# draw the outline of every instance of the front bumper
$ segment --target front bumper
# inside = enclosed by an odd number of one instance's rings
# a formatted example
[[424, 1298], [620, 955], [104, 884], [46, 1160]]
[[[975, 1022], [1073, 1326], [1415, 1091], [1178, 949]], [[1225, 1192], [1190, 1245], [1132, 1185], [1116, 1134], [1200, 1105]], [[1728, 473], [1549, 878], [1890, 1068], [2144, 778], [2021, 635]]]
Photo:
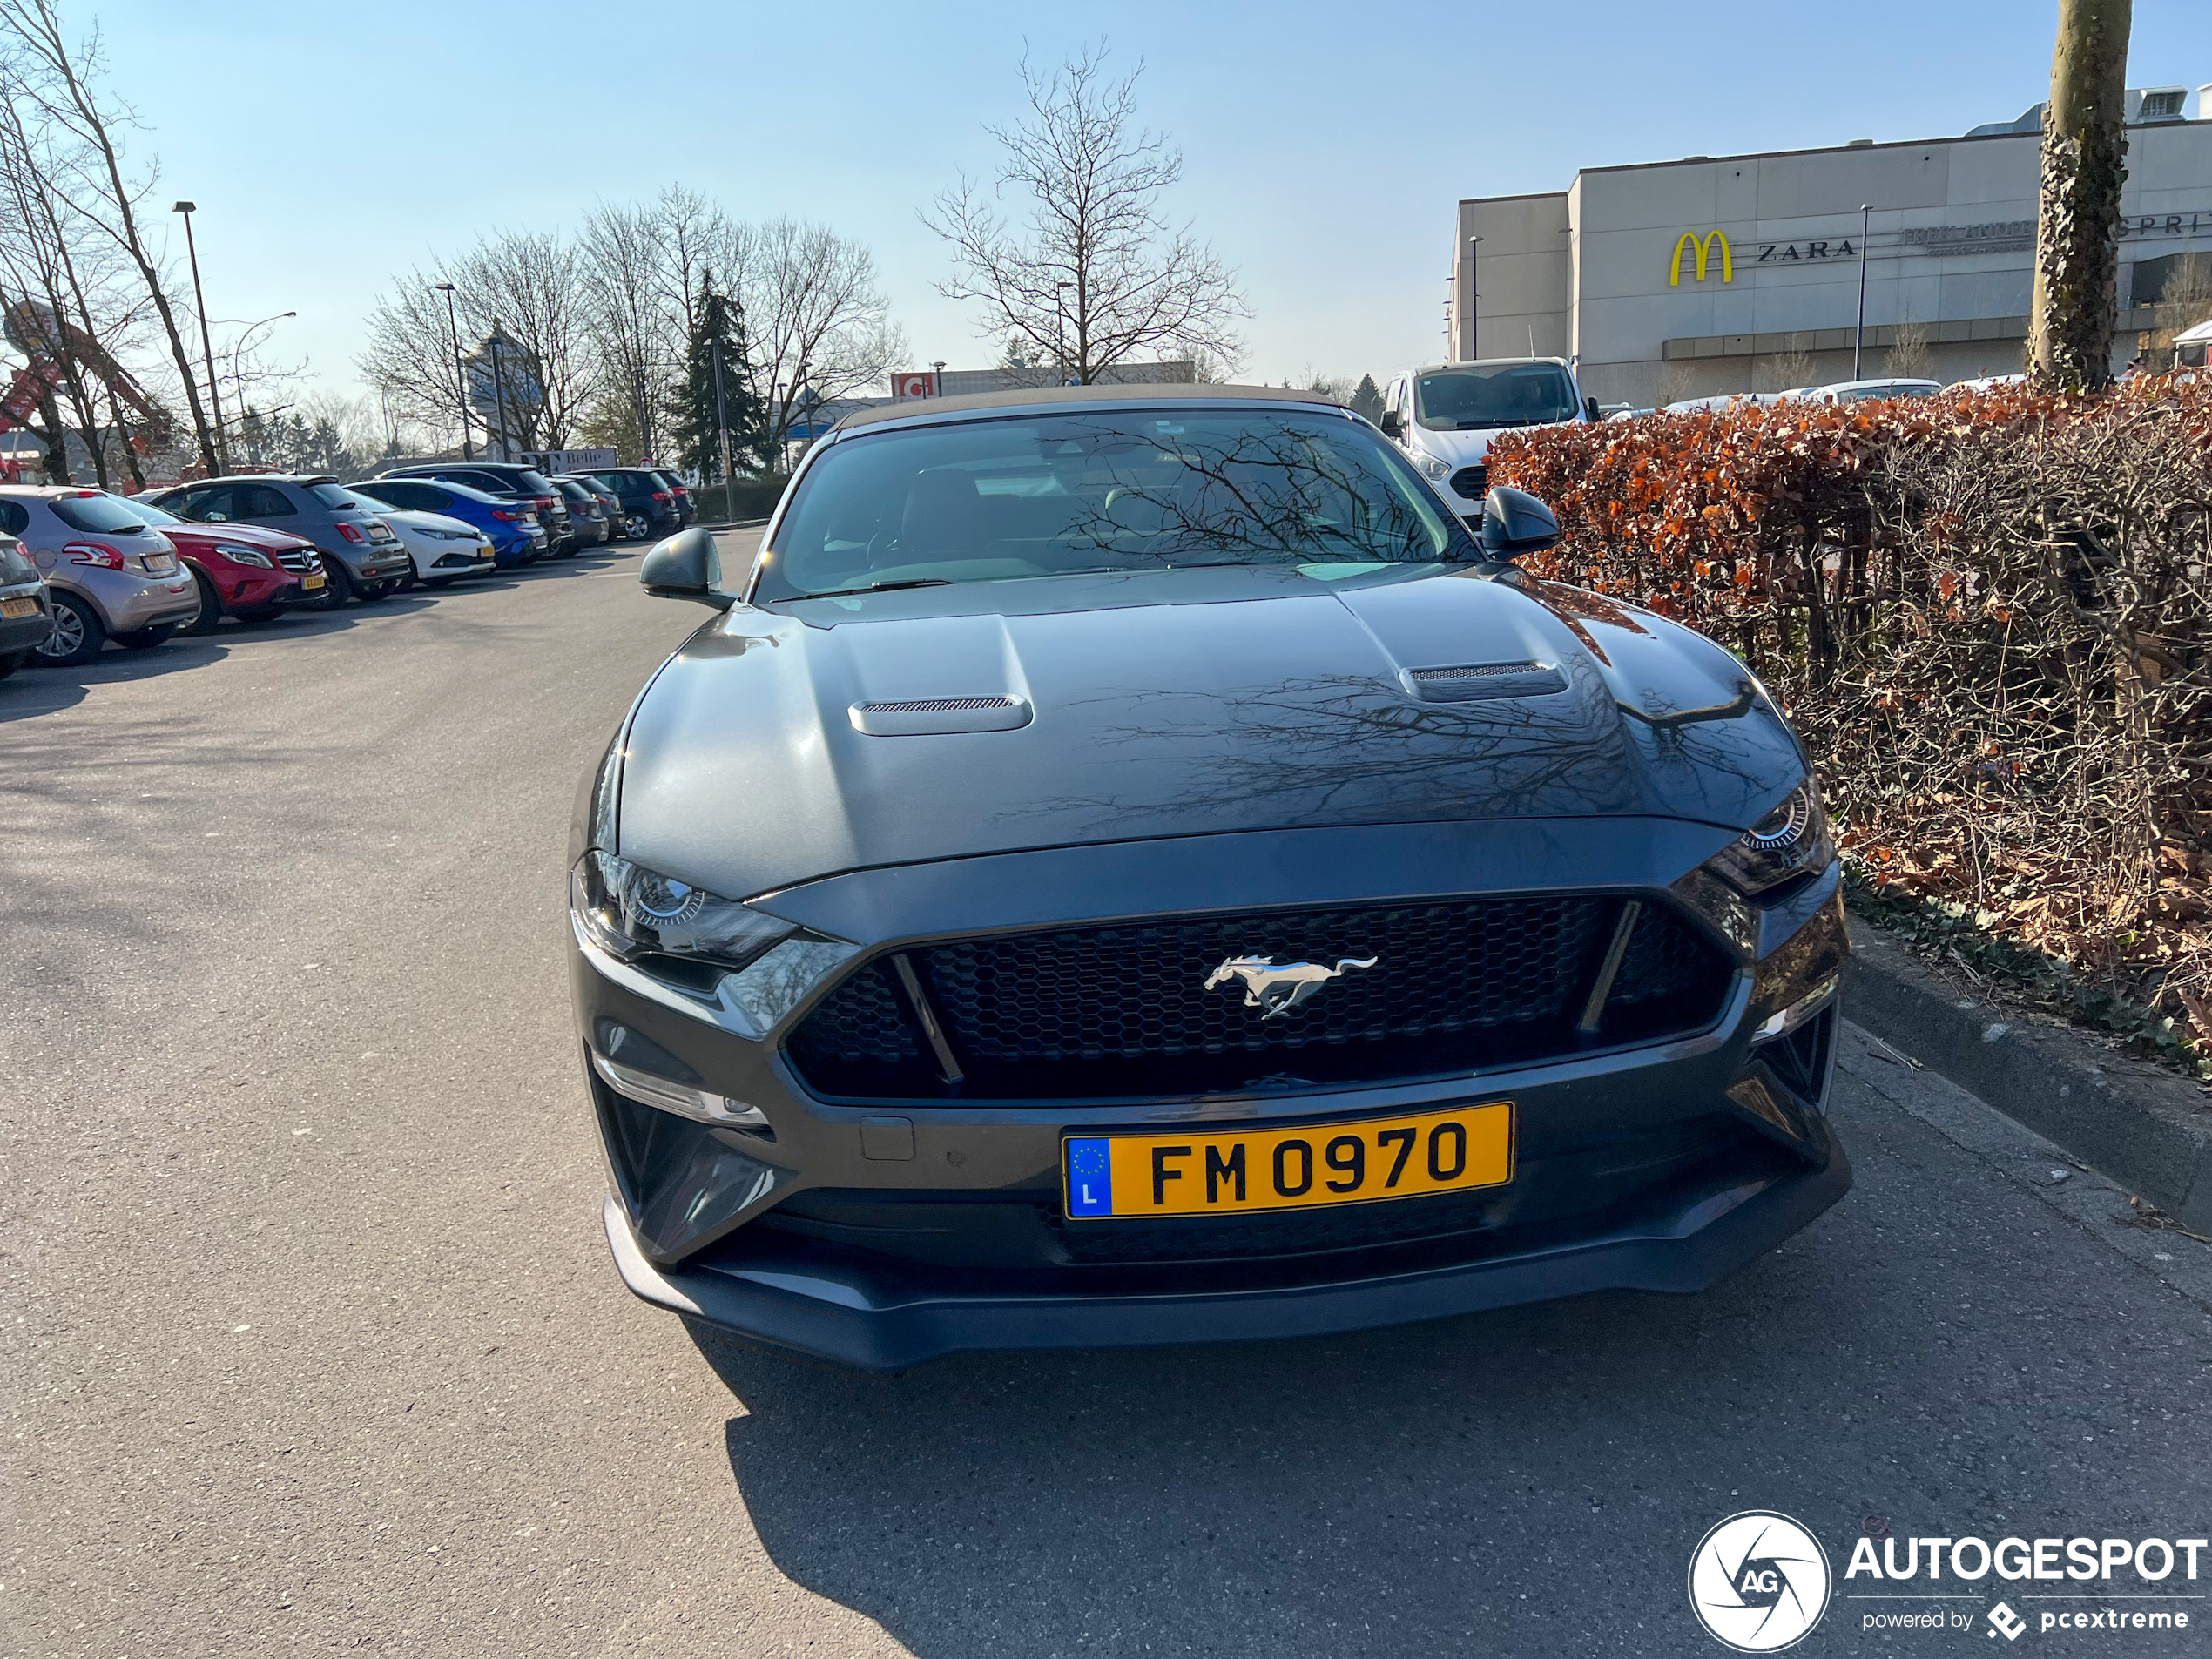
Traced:
[[[1143, 1103], [961, 1100], [839, 1105], [808, 1095], [774, 1042], [756, 1042], [667, 1005], [580, 947], [570, 953], [580, 1035], [600, 1054], [617, 1035], [625, 1061], [759, 1107], [771, 1132], [696, 1123], [618, 1096], [585, 1067], [613, 1186], [606, 1224], [624, 1280], [644, 1298], [770, 1343], [866, 1368], [899, 1369], [944, 1353], [978, 1349], [1104, 1346], [1310, 1334], [1430, 1318], [1610, 1287], [1695, 1291], [1801, 1228], [1849, 1189], [1850, 1170], [1822, 1115], [1838, 1015], [1831, 1006], [1791, 1069], [1755, 1034], [1815, 988], [1832, 982], [1847, 948], [1833, 872], [1764, 915], [1713, 1024], [1662, 1042], [1396, 1082]], [[1472, 870], [1521, 871], [1509, 892], [1531, 885], [1523, 841], [1562, 853], [1561, 889], [1593, 882], [1658, 894], [1727, 840], [1726, 833], [1661, 819], [1291, 832], [1149, 845], [977, 859], [922, 872], [863, 872], [777, 895], [780, 914], [864, 945], [1078, 921], [1082, 904], [1140, 897], [1144, 914], [1241, 907], [1301, 861], [1298, 900], [1315, 905], [1464, 891]], [[1068, 1221], [1060, 1201], [1062, 1134], [1179, 1124], [1314, 1125], [1510, 1097], [1521, 1126], [1514, 1180], [1488, 1192], [1363, 1205], [1360, 1222], [1247, 1227], [1248, 1217], [1200, 1217], [1197, 1224]]]
[[1438, 1318], [1610, 1289], [1690, 1293], [1704, 1290], [1804, 1228], [1850, 1190], [1852, 1173], [1844, 1153], [1822, 1125], [1820, 1163], [1750, 1172], [1721, 1170], [1583, 1231], [1492, 1239], [1501, 1249], [1453, 1263], [1345, 1264], [1339, 1275], [1305, 1284], [1184, 1291], [1157, 1284], [1058, 1293], [941, 1278], [935, 1283], [834, 1261], [774, 1237], [749, 1251], [723, 1252], [705, 1266], [657, 1268], [640, 1249], [618, 1197], [608, 1196], [602, 1217], [622, 1280], [641, 1299], [771, 1345], [868, 1371], [896, 1371], [960, 1352], [1149, 1345], [1313, 1336]]

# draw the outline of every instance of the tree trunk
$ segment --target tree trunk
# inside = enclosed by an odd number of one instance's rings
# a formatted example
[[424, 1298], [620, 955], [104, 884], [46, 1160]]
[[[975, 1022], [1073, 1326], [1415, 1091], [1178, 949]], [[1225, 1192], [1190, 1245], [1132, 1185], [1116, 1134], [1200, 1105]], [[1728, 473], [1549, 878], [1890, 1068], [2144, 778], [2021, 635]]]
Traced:
[[2131, 0], [2060, 0], [2050, 98], [2043, 119], [2037, 257], [2030, 322], [2029, 368], [2035, 383], [2051, 388], [2097, 389], [2109, 384], [2113, 338], [2117, 315], [2117, 249], [2114, 236], [2126, 172], [2124, 118], [2126, 64], [2131, 23]]

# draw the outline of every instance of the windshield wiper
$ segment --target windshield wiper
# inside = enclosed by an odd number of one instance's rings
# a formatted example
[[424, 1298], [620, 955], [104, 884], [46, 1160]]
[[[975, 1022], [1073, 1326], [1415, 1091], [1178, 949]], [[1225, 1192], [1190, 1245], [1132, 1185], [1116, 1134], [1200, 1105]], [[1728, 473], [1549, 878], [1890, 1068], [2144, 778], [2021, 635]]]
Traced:
[[954, 585], [953, 581], [944, 578], [914, 578], [887, 583], [865, 584], [843, 589], [799, 594], [794, 597], [805, 599], [852, 596], [941, 585]]

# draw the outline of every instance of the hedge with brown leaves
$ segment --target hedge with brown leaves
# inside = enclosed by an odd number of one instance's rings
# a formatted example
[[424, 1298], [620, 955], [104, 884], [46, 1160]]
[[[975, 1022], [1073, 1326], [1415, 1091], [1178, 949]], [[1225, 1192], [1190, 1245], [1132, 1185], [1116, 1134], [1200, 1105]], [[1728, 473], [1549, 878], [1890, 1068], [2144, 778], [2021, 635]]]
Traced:
[[1509, 433], [1492, 450], [1491, 479], [1536, 493], [1559, 512], [1563, 540], [1525, 566], [1688, 622], [1737, 651], [1784, 699], [1813, 752], [1855, 868], [1879, 889], [1935, 902], [1988, 934], [2065, 961], [2081, 982], [2100, 984], [2161, 1012], [2212, 1056], [2212, 376], [2134, 381], [2101, 398], [2045, 395], [2022, 387], [1855, 407], [1787, 404]]

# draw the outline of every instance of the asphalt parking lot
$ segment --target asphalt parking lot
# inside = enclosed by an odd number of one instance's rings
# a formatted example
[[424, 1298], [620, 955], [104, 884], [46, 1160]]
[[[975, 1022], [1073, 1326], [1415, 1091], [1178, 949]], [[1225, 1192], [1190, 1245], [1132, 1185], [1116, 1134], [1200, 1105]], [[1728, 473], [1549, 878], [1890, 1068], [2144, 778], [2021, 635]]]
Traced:
[[[1903, 1534], [2203, 1535], [2212, 1516], [2212, 1251], [2124, 1221], [2126, 1198], [1951, 1088], [1853, 1032], [1833, 1104], [1859, 1184], [1807, 1233], [1702, 1298], [1612, 1295], [1357, 1337], [1252, 1347], [955, 1359], [896, 1378], [859, 1377], [744, 1350], [631, 1300], [610, 1268], [561, 960], [565, 826], [580, 773], [654, 665], [706, 612], [644, 597], [620, 550], [455, 591], [216, 636], [0, 684], [0, 962], [6, 1449], [0, 1644], [20, 1655], [591, 1654], [1021, 1656], [1718, 1653], [1689, 1616], [1683, 1575], [1698, 1537], [1734, 1510], [1782, 1509], [1842, 1554], [1871, 1513]], [[1952, 1637], [1862, 1634], [1859, 1603], [1840, 1599], [1801, 1651], [1906, 1650]], [[2107, 1649], [2110, 1637], [2037, 1633], [2030, 1645]], [[2198, 1631], [2121, 1646], [2201, 1652]]]

